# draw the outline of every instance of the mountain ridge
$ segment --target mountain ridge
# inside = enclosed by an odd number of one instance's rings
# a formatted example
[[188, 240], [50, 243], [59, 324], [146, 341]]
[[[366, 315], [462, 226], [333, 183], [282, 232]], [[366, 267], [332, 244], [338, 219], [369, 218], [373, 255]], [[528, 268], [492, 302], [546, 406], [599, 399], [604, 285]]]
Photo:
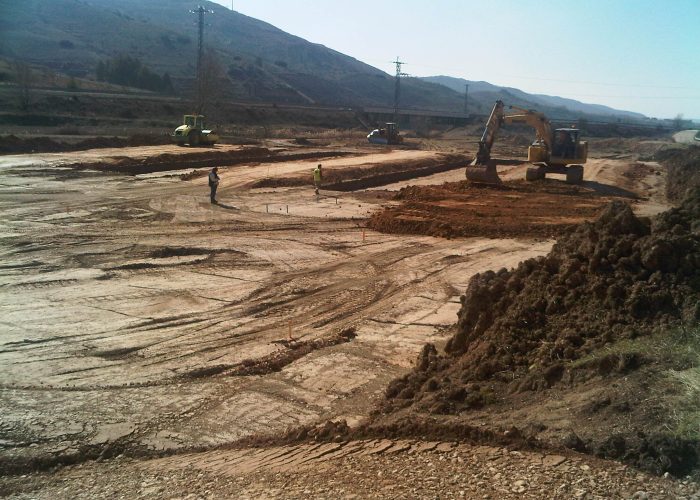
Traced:
[[551, 107], [565, 107], [570, 110], [588, 114], [593, 114], [605, 116], [624, 116], [639, 119], [643, 119], [647, 117], [641, 113], [619, 110], [603, 105], [583, 102], [573, 99], [543, 94], [532, 94], [513, 87], [499, 86], [483, 81], [474, 81], [443, 75], [421, 77], [423, 80], [443, 85], [457, 92], [464, 92], [465, 85], [469, 85], [469, 95], [487, 92], [497, 93], [503, 91], [506, 101], [509, 93], [519, 99], [529, 100], [535, 104]]
[[[8, 0], [0, 0], [0, 56], [20, 60], [78, 77], [94, 78], [98, 62], [124, 54], [138, 58], [149, 68], [160, 73], [169, 72], [181, 94], [192, 90], [196, 69], [197, 39], [196, 16], [190, 12], [194, 5], [190, 0], [54, 0], [24, 0], [21, 10]], [[393, 106], [394, 78], [384, 71], [318, 43], [312, 43], [269, 24], [205, 0], [200, 4], [216, 13], [207, 17], [205, 41], [221, 64], [223, 72], [219, 89], [224, 97], [266, 102], [333, 105], [348, 107]], [[481, 85], [483, 92], [470, 88], [470, 113], [487, 113], [495, 99], [505, 99], [509, 103], [572, 119], [581, 117], [610, 116], [643, 119], [644, 115], [580, 103], [577, 110], [562, 106], [574, 100], [554, 101], [538, 96], [484, 82], [473, 82]], [[429, 79], [412, 77], [401, 80], [401, 109], [428, 109], [445, 112], [464, 109], [463, 84], [460, 91]]]

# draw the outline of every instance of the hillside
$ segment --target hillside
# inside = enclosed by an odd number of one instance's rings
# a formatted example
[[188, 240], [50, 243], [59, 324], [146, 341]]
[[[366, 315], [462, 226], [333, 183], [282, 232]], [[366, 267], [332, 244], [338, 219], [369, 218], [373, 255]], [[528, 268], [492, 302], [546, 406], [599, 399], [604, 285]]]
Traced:
[[[35, 67], [82, 78], [95, 79], [97, 63], [122, 55], [138, 58], [147, 68], [160, 74], [169, 73], [179, 94], [186, 95], [193, 89], [197, 51], [196, 15], [190, 12], [194, 4], [188, 0], [54, 0], [26, 0], [20, 8], [8, 0], [0, 0], [0, 57], [27, 62]], [[287, 104], [314, 104], [338, 106], [392, 106], [394, 83], [391, 75], [346, 55], [287, 33], [269, 24], [205, 1], [201, 4], [215, 12], [207, 16], [205, 43], [212, 50], [220, 68], [216, 90], [224, 98]], [[516, 89], [501, 88], [484, 82], [470, 82], [470, 112], [486, 113], [495, 99], [502, 99], [511, 104], [537, 108], [554, 116], [569, 119], [583, 114], [600, 117], [613, 115], [642, 118], [639, 114], [616, 111], [608, 108], [555, 97], [530, 95]], [[402, 82], [402, 109], [462, 110], [464, 81], [447, 77], [407, 78]]]
[[[13, 8], [9, 0], [0, 0], [0, 10], [3, 14], [0, 24], [0, 55], [78, 77], [94, 77], [98, 62], [122, 54], [138, 58], [151, 69], [161, 73], [168, 70], [181, 91], [191, 87], [196, 65], [197, 39], [196, 15], [189, 13], [193, 3], [185, 0], [154, 0], [147, 2], [128, 0], [54, 0], [49, 3], [39, 0], [28, 0], [21, 9]], [[225, 88], [227, 97], [287, 103], [349, 105], [386, 105], [393, 99], [393, 79], [384, 72], [331, 49], [286, 33], [268, 24], [205, 1], [203, 5], [216, 12], [207, 17], [206, 45], [213, 48], [228, 83]], [[406, 83], [406, 98], [416, 99], [415, 106], [424, 107], [436, 105], [451, 109], [460, 97], [435, 85], [417, 81]]]

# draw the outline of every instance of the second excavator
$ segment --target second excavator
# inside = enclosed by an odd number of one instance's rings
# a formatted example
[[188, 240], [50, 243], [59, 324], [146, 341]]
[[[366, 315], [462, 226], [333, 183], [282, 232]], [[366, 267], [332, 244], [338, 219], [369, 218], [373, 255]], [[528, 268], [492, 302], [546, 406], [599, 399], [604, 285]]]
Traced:
[[549, 121], [544, 114], [536, 111], [510, 106], [517, 113], [509, 114], [504, 113], [504, 103], [500, 100], [495, 103], [480, 141], [475, 159], [466, 169], [466, 178], [473, 182], [496, 184], [501, 183], [496, 167], [497, 162], [491, 158], [491, 150], [498, 131], [504, 124], [517, 123], [526, 123], [536, 130], [536, 140], [528, 147], [528, 160], [532, 165], [526, 170], [526, 180], [532, 181], [544, 178], [547, 173], [565, 174], [567, 183], [581, 183], [583, 179], [583, 164], [587, 161], [588, 143], [579, 139], [580, 130], [575, 128], [561, 128], [553, 130]]

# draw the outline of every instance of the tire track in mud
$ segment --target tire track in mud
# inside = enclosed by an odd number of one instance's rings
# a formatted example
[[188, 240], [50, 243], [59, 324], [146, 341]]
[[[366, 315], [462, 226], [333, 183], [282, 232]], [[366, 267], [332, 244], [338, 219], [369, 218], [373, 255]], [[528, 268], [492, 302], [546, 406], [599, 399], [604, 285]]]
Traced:
[[[311, 271], [295, 271], [278, 275], [275, 280], [260, 288], [251, 298], [260, 304], [262, 324], [250, 329], [250, 323], [259, 323], [251, 317], [247, 325], [238, 323], [256, 311], [237, 306], [222, 308], [216, 312], [192, 313], [157, 321], [149, 320], [114, 331], [120, 335], [121, 356], [109, 357], [110, 348], [92, 349], [83, 353], [88, 356], [101, 357], [110, 363], [105, 366], [92, 367], [81, 372], [98, 372], [97, 379], [101, 369], [111, 370], [119, 364], [124, 371], [139, 371], [139, 366], [152, 368], [161, 366], [167, 371], [170, 364], [188, 359], [193, 361], [204, 354], [219, 353], [215, 358], [210, 357], [203, 364], [210, 364], [211, 360], [226, 356], [248, 342], [271, 342], [285, 336], [289, 320], [293, 323], [295, 332], [314, 330], [325, 327], [348, 328], [368, 319], [375, 312], [385, 309], [387, 300], [392, 302], [415, 294], [419, 285], [436, 277], [449, 266], [443, 264], [421, 276], [398, 286], [386, 277], [376, 280], [380, 272], [393, 274], [403, 272], [399, 262], [424, 253], [424, 245], [408, 248], [383, 250], [368, 257], [364, 256], [351, 260], [338, 261]], [[145, 344], [123, 346], [123, 339], [134, 335], [152, 337], [154, 332], [162, 332], [167, 335]], [[75, 338], [66, 345], [80, 345], [87, 341], [108, 340], [111, 336], [103, 334]], [[326, 280], [335, 273], [342, 275], [310, 291], [306, 288], [309, 281]], [[72, 383], [85, 383], [92, 387], [97, 386], [89, 381], [97, 376], [90, 375], [81, 380], [72, 379]], [[162, 345], [162, 350], [146, 355], [139, 355], [140, 351], [151, 349]], [[237, 323], [233, 337], [230, 328], [220, 326]], [[196, 326], [183, 331], [182, 326]], [[278, 299], [274, 304], [264, 301]], [[356, 275], [348, 279], [343, 274]], [[175, 330], [170, 335], [165, 332], [171, 329]], [[69, 373], [81, 373], [78, 369]]]
[[[137, 366], [156, 366], [187, 358], [195, 357], [204, 353], [235, 348], [247, 341], [246, 337], [273, 332], [275, 337], [279, 338], [286, 325], [281, 321], [269, 322], [261, 328], [244, 328], [236, 334], [234, 340], [218, 338], [222, 332], [216, 326], [225, 321], [231, 321], [237, 319], [229, 313], [229, 318], [217, 322], [207, 317], [210, 313], [194, 315], [188, 314], [163, 321], [148, 320], [118, 331], [121, 339], [128, 336], [147, 334], [172, 328], [176, 328], [179, 334], [142, 345], [119, 348], [118, 355], [113, 355], [116, 351], [105, 349], [85, 352], [84, 355], [101, 357], [109, 361], [117, 361], [121, 363], [112, 363], [103, 368], [110, 369], [121, 364], [123, 368], [131, 366], [138, 370]], [[302, 308], [306, 310], [337, 311], [335, 303], [339, 294], [343, 294], [346, 284], [334, 284], [334, 294], [328, 294], [328, 288], [324, 287], [308, 298], [302, 299]], [[375, 301], [387, 287], [382, 285], [378, 293], [366, 294], [366, 284], [362, 283], [363, 293], [355, 294], [365, 300], [344, 301], [345, 306], [352, 304], [342, 315], [349, 316], [363, 307], [366, 303]], [[136, 356], [138, 352], [162, 344], [168, 344], [178, 341], [175, 356], [159, 355], [142, 359]], [[100, 334], [96, 335], [81, 336], [72, 340], [67, 344], [80, 345], [87, 341], [103, 340], [110, 339], [109, 335]], [[284, 302], [284, 307], [290, 310], [299, 309], [300, 296], [290, 296]], [[99, 371], [104, 367], [98, 366], [58, 372], [62, 375]], [[284, 274], [281, 279], [266, 288], [276, 289], [285, 282], [291, 282]], [[266, 318], [278, 313], [283, 304], [276, 304], [267, 311]], [[178, 327], [189, 324], [200, 325], [197, 329], [183, 332]], [[191, 343], [182, 341], [194, 335], [198, 336]], [[324, 296], [321, 305], [314, 303], [319, 296]], [[332, 266], [336, 268], [343, 268], [348, 265], [343, 263]], [[304, 273], [294, 272], [297, 276], [306, 279]], [[139, 383], [138, 386], [152, 385], [152, 383]], [[318, 274], [325, 274], [327, 270], [321, 269]], [[370, 275], [375, 274], [377, 269], [371, 269]], [[187, 350], [193, 348], [183, 355], [182, 350]], [[332, 318], [324, 323], [332, 323]], [[237, 314], [238, 318], [245, 315]], [[88, 384], [94, 388], [95, 384]], [[88, 379], [95, 378], [89, 375]], [[116, 384], [120, 386], [127, 384]]]

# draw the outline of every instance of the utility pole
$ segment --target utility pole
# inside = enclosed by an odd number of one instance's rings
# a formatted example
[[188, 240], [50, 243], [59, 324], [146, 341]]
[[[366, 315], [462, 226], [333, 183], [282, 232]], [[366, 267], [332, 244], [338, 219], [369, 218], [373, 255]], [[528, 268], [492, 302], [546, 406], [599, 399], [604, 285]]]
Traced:
[[464, 107], [464, 114], [467, 115], [468, 115], [468, 94], [469, 84], [465, 84], [465, 88]]
[[409, 75], [401, 71], [401, 66], [406, 63], [400, 61], [397, 55], [396, 61], [392, 61], [396, 66], [395, 84], [394, 99], [394, 104], [393, 121], [397, 124], [398, 116], [399, 105], [400, 95], [400, 80], [402, 76], [409, 76]]
[[189, 12], [198, 15], [198, 46], [197, 69], [197, 87], [198, 107], [201, 108], [203, 100], [202, 90], [202, 85], [203, 77], [202, 73], [203, 69], [203, 61], [202, 63], [203, 55], [204, 21], [204, 14], [213, 14], [213, 12], [200, 5], [194, 10]]

